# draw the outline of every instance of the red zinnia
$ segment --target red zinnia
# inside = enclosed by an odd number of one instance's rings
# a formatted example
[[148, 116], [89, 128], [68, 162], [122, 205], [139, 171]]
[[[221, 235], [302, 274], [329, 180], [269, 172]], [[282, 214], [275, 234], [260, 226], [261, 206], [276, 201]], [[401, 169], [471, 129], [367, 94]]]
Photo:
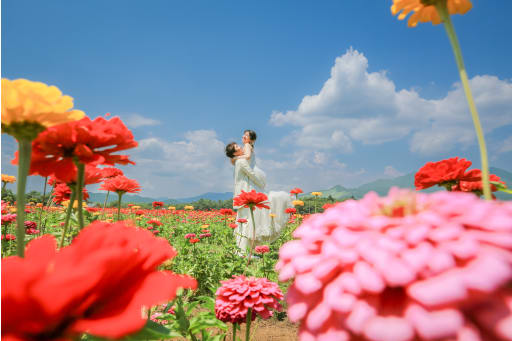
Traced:
[[242, 206], [246, 208], [253, 210], [257, 207], [261, 209], [263, 208], [270, 209], [269, 205], [265, 205], [265, 203], [268, 199], [267, 195], [263, 193], [257, 192], [253, 190], [249, 192], [246, 192], [242, 190], [241, 194], [233, 199], [234, 206]]
[[255, 252], [260, 254], [264, 254], [269, 252], [270, 251], [269, 246], [265, 245], [259, 245], [261, 246], [256, 246], [255, 248]]
[[296, 209], [294, 208], [286, 208], [285, 211], [285, 213], [287, 213], [291, 214], [296, 213]]
[[[82, 163], [95, 165], [102, 164], [113, 165], [117, 163], [122, 164], [134, 163], [125, 155], [112, 154], [115, 152], [132, 148], [138, 146], [132, 134], [118, 117], [107, 120], [100, 116], [94, 120], [87, 117], [80, 120], [51, 127], [39, 134], [32, 144], [32, 154], [30, 170], [30, 174], [37, 174], [43, 176], [55, 175], [60, 181], [68, 183], [72, 181], [77, 168], [74, 162], [75, 157]], [[14, 165], [18, 163], [18, 155], [16, 151]]]
[[119, 169], [115, 167], [107, 167], [101, 169], [102, 175], [104, 179], [109, 178], [115, 177], [120, 175], [124, 175], [124, 173]]
[[200, 241], [198, 238], [192, 238], [188, 240], [190, 241], [189, 242], [192, 244], [194, 244]]
[[216, 292], [215, 314], [218, 319], [224, 322], [238, 323], [238, 324], [246, 322], [248, 310], [252, 309], [251, 319], [254, 320], [258, 314], [263, 319], [269, 319], [273, 314], [272, 308], [281, 312], [282, 307], [278, 301], [284, 298], [282, 292], [277, 284], [265, 278], [257, 278], [251, 277], [247, 278], [243, 275], [238, 276], [233, 276], [233, 279], [221, 281], [222, 285]]
[[154, 219], [150, 219], [152, 220], [148, 220], [147, 223], [148, 224], [150, 224], [154, 226], [160, 226], [164, 224], [158, 220]]
[[152, 204], [153, 208], [161, 207], [165, 204], [162, 202], [158, 201], [154, 201]]
[[[57, 184], [54, 188], [53, 194], [54, 196], [54, 201], [58, 204], [59, 204], [66, 200], [70, 200], [71, 192], [71, 190], [66, 184], [62, 183], [57, 183]], [[82, 191], [83, 193], [83, 200], [87, 200], [89, 197], [88, 193], [85, 187], [84, 187]]]
[[299, 188], [295, 188], [289, 191], [291, 192], [289, 193], [294, 194], [298, 194], [303, 193], [303, 190]]
[[117, 176], [113, 178], [105, 179], [103, 183], [99, 189], [102, 190], [106, 190], [111, 192], [115, 192], [119, 194], [130, 193], [136, 193], [141, 190], [140, 186], [136, 180], [130, 179], [124, 176]]
[[238, 225], [234, 223], [230, 223], [228, 226], [233, 229], [237, 228], [238, 226]]
[[219, 214], [228, 216], [229, 215], [235, 215], [235, 212], [231, 209], [225, 208], [223, 208], [219, 210]]
[[472, 163], [464, 158], [460, 159], [457, 157], [452, 158], [436, 162], [427, 162], [415, 175], [415, 184], [416, 190], [426, 189], [435, 185], [440, 185], [447, 182], [458, 181], [464, 178], [465, 173]]
[[247, 223], [248, 221], [248, 220], [244, 218], [241, 218], [236, 221], [239, 223]]
[[142, 315], [142, 307], [150, 307], [173, 299], [178, 288], [196, 288], [197, 282], [189, 276], [177, 275], [169, 271], [157, 271], [157, 267], [166, 260], [174, 257], [176, 252], [165, 239], [155, 237], [148, 231], [127, 226], [123, 223], [111, 224], [94, 222], [83, 230], [74, 240], [72, 244], [57, 251], [54, 236], [46, 235], [29, 243], [24, 258], [13, 256], [2, 259], [1, 273], [2, 301], [2, 338], [21, 339], [70, 339], [85, 332], [107, 338], [119, 338], [137, 331], [145, 325], [146, 320]]
[[[460, 181], [457, 185], [452, 188], [453, 191], [474, 192], [479, 195], [481, 195], [483, 191], [482, 182], [482, 173], [480, 169], [474, 169], [467, 172], [466, 173], [463, 180]], [[489, 180], [495, 182], [499, 182], [505, 184], [501, 179], [501, 178], [493, 174], [489, 174]], [[497, 189], [495, 185], [491, 184], [491, 191], [496, 191]]]

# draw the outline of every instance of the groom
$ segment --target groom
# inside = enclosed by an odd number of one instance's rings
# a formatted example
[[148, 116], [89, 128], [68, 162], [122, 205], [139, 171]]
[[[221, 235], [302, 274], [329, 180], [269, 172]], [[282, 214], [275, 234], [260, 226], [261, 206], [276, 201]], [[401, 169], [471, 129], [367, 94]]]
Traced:
[[234, 191], [233, 196], [235, 197], [240, 194], [242, 190], [246, 190], [249, 186], [249, 181], [251, 181], [261, 188], [265, 188], [265, 182], [256, 175], [254, 171], [249, 165], [248, 161], [245, 159], [240, 159], [234, 160], [234, 157], [238, 156], [243, 155], [243, 149], [234, 142], [230, 142], [226, 147], [226, 155], [231, 159], [235, 166], [234, 173]]

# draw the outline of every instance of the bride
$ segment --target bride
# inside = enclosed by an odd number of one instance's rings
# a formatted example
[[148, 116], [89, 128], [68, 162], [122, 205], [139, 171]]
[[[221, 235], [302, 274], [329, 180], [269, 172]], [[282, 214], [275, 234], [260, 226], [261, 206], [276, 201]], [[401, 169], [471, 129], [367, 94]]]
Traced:
[[[234, 172], [234, 197], [238, 196], [242, 191], [248, 192], [254, 190], [267, 194], [270, 210], [264, 209], [257, 209], [253, 210], [256, 229], [254, 244], [256, 246], [266, 243], [270, 243], [276, 240], [285, 226], [289, 215], [285, 213], [285, 209], [289, 207], [293, 207], [289, 193], [282, 191], [272, 191], [268, 193], [265, 192], [266, 180], [266, 175], [256, 164], [254, 149], [254, 143], [256, 139], [256, 133], [251, 130], [246, 130], [242, 138], [244, 145], [243, 150], [239, 145], [234, 142], [230, 143], [226, 146], [226, 155], [230, 158], [232, 163], [235, 167]], [[237, 219], [246, 219], [247, 223], [239, 224], [235, 231], [237, 246], [243, 251], [248, 250], [251, 244], [252, 240], [253, 225], [249, 209], [248, 208], [234, 207], [237, 211]]]

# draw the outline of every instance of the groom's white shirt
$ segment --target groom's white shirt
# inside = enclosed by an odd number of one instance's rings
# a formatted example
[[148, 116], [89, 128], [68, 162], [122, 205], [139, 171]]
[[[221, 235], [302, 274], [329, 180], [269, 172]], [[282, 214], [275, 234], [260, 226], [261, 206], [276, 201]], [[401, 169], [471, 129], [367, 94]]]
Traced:
[[259, 178], [251, 167], [246, 159], [239, 159], [235, 161], [234, 178], [234, 197], [240, 194], [242, 190], [246, 191], [250, 191], [251, 187], [248, 181], [251, 181], [255, 184], [262, 189], [266, 186], [264, 180]]

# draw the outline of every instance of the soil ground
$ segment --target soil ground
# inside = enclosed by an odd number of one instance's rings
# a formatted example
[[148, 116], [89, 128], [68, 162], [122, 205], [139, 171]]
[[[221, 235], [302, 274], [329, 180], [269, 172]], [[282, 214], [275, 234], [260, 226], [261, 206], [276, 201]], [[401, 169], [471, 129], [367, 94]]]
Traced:
[[[298, 324], [293, 324], [287, 320], [279, 321], [276, 319], [272, 318], [268, 320], [257, 319], [251, 326], [251, 341], [293, 341], [297, 340]], [[237, 339], [245, 340], [245, 324], [243, 324], [240, 331], [237, 332]], [[230, 330], [226, 339], [226, 341], [232, 341], [232, 331]]]

